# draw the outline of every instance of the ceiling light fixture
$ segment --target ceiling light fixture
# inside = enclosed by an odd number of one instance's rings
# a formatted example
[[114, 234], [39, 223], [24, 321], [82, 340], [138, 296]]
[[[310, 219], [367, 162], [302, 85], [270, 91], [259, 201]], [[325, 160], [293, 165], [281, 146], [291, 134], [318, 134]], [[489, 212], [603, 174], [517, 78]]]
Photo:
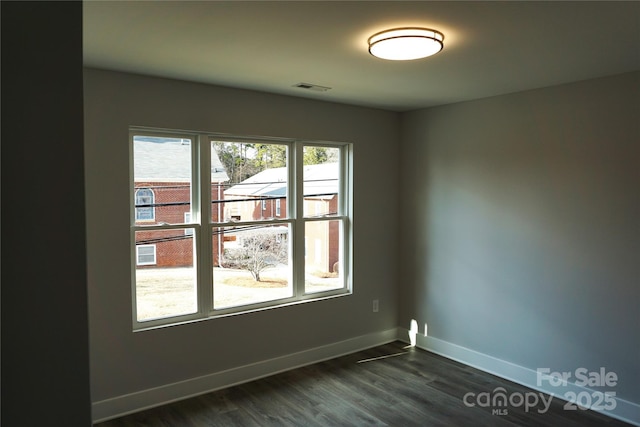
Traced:
[[399, 28], [383, 31], [375, 34], [368, 39], [369, 51], [372, 55], [382, 59], [393, 60], [411, 60], [423, 58], [436, 54], [443, 48], [444, 35], [438, 31], [424, 28], [409, 27], [407, 28]]

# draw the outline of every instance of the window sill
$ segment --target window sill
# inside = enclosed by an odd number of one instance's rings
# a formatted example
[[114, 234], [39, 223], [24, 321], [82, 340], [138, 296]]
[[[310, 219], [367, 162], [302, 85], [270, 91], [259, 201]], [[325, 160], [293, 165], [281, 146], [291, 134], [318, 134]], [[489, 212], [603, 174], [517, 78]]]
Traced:
[[[169, 323], [155, 324], [154, 320], [147, 322], [138, 322], [140, 326], [133, 329], [134, 333], [186, 325], [194, 323], [250, 314], [286, 307], [315, 302], [324, 301], [332, 299], [351, 296], [353, 293], [349, 290], [342, 289], [331, 294], [315, 297], [312, 296], [297, 300], [284, 302], [279, 304], [275, 304], [262, 307], [255, 307], [237, 311], [225, 311], [221, 313], [222, 310], [215, 310], [209, 315], [204, 317], [190, 318]], [[154, 323], [154, 324], [146, 326], [145, 323]], [[157, 321], [167, 320], [166, 319], [157, 319]], [[196, 314], [191, 316], [198, 316]]]

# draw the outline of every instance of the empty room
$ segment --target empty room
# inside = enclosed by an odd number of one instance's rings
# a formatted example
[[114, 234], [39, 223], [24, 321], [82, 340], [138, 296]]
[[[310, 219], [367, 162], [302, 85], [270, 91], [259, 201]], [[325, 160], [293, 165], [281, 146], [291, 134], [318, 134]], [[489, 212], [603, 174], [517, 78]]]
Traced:
[[3, 118], [2, 195], [2, 426], [101, 426], [480, 426], [640, 426], [640, 2], [224, 1], [2, 2]]

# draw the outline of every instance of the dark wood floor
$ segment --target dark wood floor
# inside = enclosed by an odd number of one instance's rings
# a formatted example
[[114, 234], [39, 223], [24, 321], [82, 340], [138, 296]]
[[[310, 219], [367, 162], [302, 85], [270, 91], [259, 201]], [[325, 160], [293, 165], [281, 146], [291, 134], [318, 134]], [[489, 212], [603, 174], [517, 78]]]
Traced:
[[[521, 386], [422, 350], [414, 348], [406, 348], [406, 343], [396, 342], [328, 361], [297, 369], [263, 379], [98, 424], [99, 427], [159, 426], [165, 427], [248, 426], [416, 426], [546, 426], [553, 427], [628, 426], [630, 425], [591, 411], [567, 411], [563, 409], [564, 401], [554, 399], [546, 413], [542, 403], [526, 412], [524, 407], [468, 407], [462, 401], [466, 393], [492, 392], [498, 387], [506, 388], [506, 394], [534, 392]], [[502, 415], [491, 413], [495, 409], [508, 412]]]

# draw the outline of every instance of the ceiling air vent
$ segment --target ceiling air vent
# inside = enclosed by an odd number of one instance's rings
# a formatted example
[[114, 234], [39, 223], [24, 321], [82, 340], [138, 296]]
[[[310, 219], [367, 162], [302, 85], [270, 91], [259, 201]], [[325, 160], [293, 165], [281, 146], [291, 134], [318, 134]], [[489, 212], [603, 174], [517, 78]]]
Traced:
[[299, 83], [292, 86], [294, 87], [312, 91], [323, 92], [330, 90], [331, 88], [308, 83]]

